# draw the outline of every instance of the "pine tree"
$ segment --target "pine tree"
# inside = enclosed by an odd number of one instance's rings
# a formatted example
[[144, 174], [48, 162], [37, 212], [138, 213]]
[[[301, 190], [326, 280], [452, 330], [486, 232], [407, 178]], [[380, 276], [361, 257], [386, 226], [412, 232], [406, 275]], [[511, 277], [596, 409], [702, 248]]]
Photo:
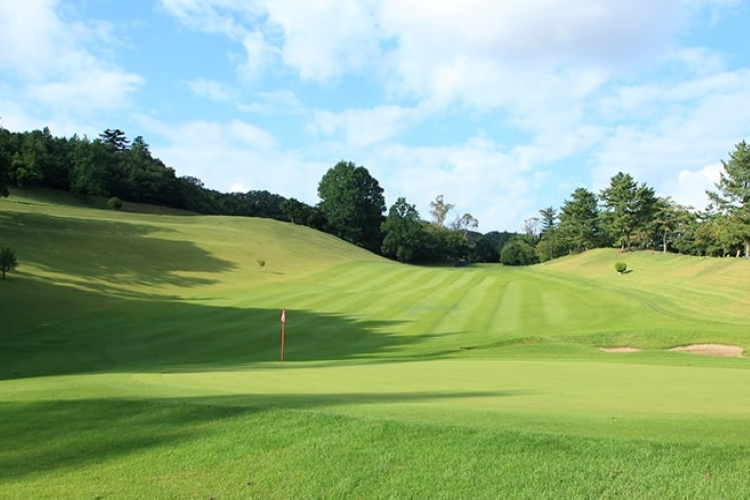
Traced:
[[744, 244], [744, 254], [746, 258], [750, 256], [750, 147], [744, 140], [736, 145], [735, 151], [730, 153], [729, 161], [721, 161], [723, 167], [719, 182], [715, 184], [717, 191], [707, 191], [710, 200], [717, 205], [720, 212], [727, 216], [727, 230], [741, 240]]

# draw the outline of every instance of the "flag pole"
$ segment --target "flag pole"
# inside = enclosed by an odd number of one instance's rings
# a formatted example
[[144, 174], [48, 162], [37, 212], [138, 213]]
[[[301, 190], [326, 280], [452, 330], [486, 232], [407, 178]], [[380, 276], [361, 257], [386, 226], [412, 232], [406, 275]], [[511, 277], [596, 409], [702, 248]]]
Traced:
[[283, 307], [282, 309], [280, 323], [281, 321], [281, 369], [284, 365], [284, 358], [285, 336], [286, 310]]

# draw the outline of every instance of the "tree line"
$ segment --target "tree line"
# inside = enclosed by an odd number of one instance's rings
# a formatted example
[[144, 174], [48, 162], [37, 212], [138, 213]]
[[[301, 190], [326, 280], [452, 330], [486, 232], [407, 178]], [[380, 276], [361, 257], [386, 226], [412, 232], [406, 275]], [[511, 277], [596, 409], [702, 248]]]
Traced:
[[0, 126], [0, 194], [8, 196], [7, 186], [37, 186], [68, 192], [83, 198], [92, 197], [118, 198], [127, 201], [153, 204], [207, 214], [239, 215], [272, 218], [284, 218], [279, 205], [285, 198], [267, 191], [250, 191], [246, 193], [223, 193], [205, 188], [201, 180], [190, 176], [177, 176], [175, 170], [153, 156], [143, 137], [139, 136], [130, 141], [120, 129], [107, 129], [94, 139], [75, 135], [69, 138], [53, 136], [48, 128], [26, 132], [12, 132]]
[[567, 254], [581, 252], [591, 248], [616, 246], [626, 251], [635, 248], [699, 256], [750, 256], [750, 147], [744, 140], [735, 146], [727, 161], [722, 160], [722, 169], [714, 190], [706, 191], [708, 206], [703, 211], [679, 204], [669, 197], [656, 196], [655, 190], [644, 183], [637, 183], [631, 175], [621, 172], [612, 177], [608, 186], [597, 194], [584, 188], [577, 188], [558, 210], [552, 207], [539, 210], [539, 217], [533, 219], [532, 226], [540, 228], [534, 236], [537, 259], [547, 260]]
[[743, 140], [725, 163], [716, 190], [707, 193], [711, 203], [705, 211], [696, 211], [659, 195], [644, 183], [637, 183], [630, 174], [620, 172], [611, 179], [609, 186], [597, 194], [582, 187], [575, 190], [560, 208], [549, 207], [539, 210], [539, 216], [525, 220], [523, 232], [475, 232], [479, 222], [469, 213], [460, 214], [440, 194], [430, 204], [429, 219], [424, 219], [413, 204], [401, 197], [387, 208], [381, 186], [365, 167], [341, 160], [324, 174], [318, 185], [319, 204], [312, 205], [263, 190], [253, 190], [242, 193], [224, 193], [206, 188], [199, 178], [177, 175], [176, 171], [153, 156], [142, 135], [130, 140], [121, 129], [107, 129], [92, 140], [85, 136], [54, 137], [48, 128], [26, 132], [12, 132], [0, 127], [0, 197], [8, 195], [8, 186], [39, 186], [68, 192], [83, 198], [96, 197], [160, 205], [203, 214], [264, 217], [306, 225], [329, 233], [351, 243], [396, 260], [415, 263], [450, 262], [461, 265], [472, 262], [500, 262], [511, 265], [527, 265], [599, 247], [652, 249], [683, 254], [717, 256], [750, 254], [750, 149]]

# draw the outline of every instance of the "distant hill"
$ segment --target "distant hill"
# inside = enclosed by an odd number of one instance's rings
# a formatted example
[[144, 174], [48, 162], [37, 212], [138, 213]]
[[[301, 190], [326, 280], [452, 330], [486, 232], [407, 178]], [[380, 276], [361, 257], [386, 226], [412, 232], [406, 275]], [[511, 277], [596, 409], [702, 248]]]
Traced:
[[101, 287], [122, 292], [187, 295], [197, 286], [227, 288], [243, 287], [254, 282], [276, 281], [306, 276], [351, 261], [387, 260], [325, 233], [306, 227], [269, 219], [223, 216], [201, 216], [151, 205], [126, 203], [121, 211], [108, 210], [102, 200], [82, 200], [68, 194], [49, 190], [14, 190], [12, 197], [0, 200], [0, 244], [14, 248], [20, 262], [17, 274], [31, 277], [64, 280], [81, 287]]

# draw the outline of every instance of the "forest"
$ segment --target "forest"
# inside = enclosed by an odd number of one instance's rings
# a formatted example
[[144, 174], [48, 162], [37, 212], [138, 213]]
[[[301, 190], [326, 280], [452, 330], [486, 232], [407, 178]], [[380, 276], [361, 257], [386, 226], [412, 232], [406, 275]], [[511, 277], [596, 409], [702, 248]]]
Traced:
[[83, 199], [94, 197], [107, 199], [114, 210], [125, 202], [147, 203], [203, 214], [270, 218], [310, 226], [387, 257], [408, 263], [447, 263], [465, 265], [474, 262], [501, 262], [507, 265], [528, 265], [599, 247], [618, 247], [625, 251], [642, 249], [701, 256], [750, 256], [750, 147], [742, 140], [722, 163], [721, 179], [707, 195], [710, 204], [703, 212], [658, 195], [652, 187], [636, 181], [630, 174], [621, 172], [612, 177], [608, 186], [597, 193], [580, 186], [560, 206], [540, 208], [538, 216], [523, 220], [523, 232], [477, 232], [478, 222], [469, 212], [449, 220], [455, 206], [439, 194], [430, 204], [429, 219], [422, 218], [415, 206], [402, 197], [387, 208], [382, 188], [365, 167], [342, 159], [324, 174], [318, 186], [319, 204], [312, 205], [260, 189], [241, 193], [224, 193], [206, 188], [200, 178], [178, 175], [176, 170], [154, 157], [142, 135], [130, 140], [121, 129], [107, 129], [93, 139], [76, 135], [68, 138], [53, 136], [49, 129], [15, 132], [0, 127], [0, 198], [9, 195], [8, 187], [40, 187], [68, 192]]

